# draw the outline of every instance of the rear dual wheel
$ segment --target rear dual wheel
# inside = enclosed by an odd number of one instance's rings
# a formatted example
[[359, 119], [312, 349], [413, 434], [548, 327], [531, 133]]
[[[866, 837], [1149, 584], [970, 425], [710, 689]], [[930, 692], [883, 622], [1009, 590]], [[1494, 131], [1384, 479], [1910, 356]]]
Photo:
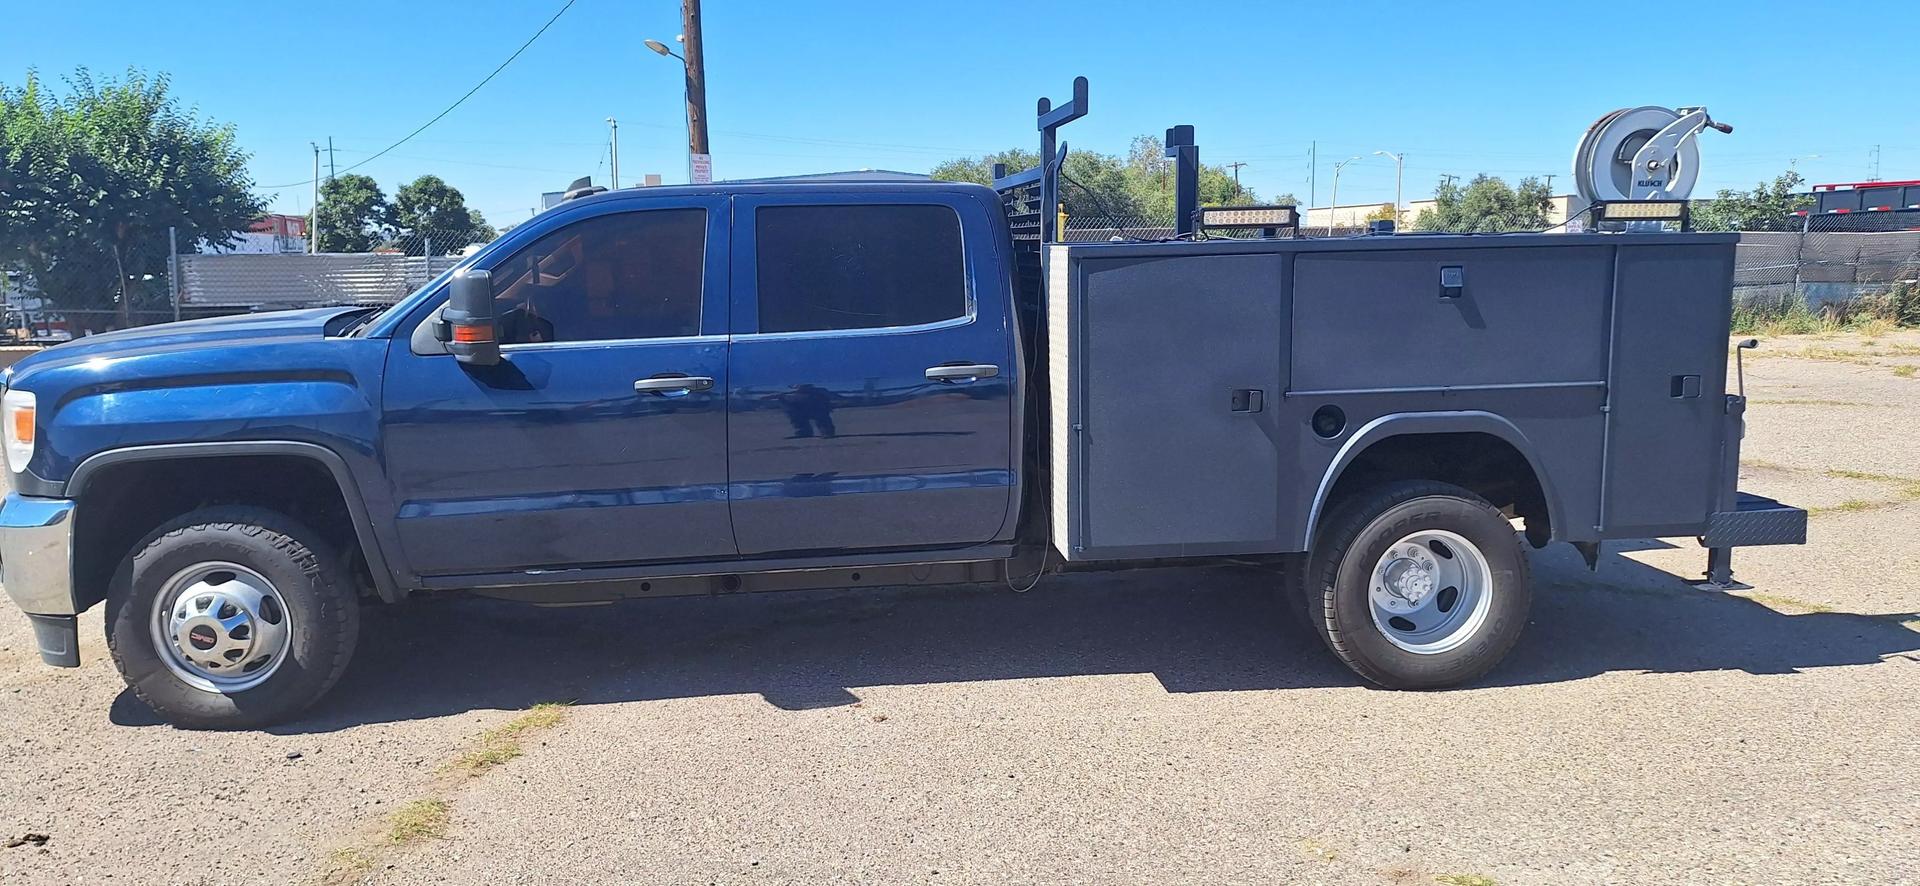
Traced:
[[1308, 620], [1337, 657], [1367, 680], [1394, 689], [1435, 689], [1457, 685], [1485, 675], [1509, 652], [1524, 628], [1531, 602], [1527, 561], [1510, 522], [1484, 499], [1460, 487], [1429, 481], [1402, 481], [1361, 493], [1336, 507], [1319, 534], [1313, 551], [1304, 558], [1303, 600]]

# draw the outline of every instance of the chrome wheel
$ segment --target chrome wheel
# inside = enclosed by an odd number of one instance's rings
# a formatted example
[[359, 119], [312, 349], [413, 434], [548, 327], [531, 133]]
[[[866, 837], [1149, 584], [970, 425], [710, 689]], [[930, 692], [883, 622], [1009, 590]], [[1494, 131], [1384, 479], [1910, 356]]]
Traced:
[[1407, 535], [1387, 548], [1369, 575], [1369, 601], [1373, 623], [1387, 640], [1400, 649], [1417, 654], [1435, 655], [1454, 649], [1467, 641], [1484, 625], [1492, 600], [1492, 572], [1483, 553], [1463, 536], [1443, 530], [1424, 530]]
[[265, 682], [286, 658], [294, 625], [273, 584], [253, 569], [227, 562], [205, 562], [181, 570], [165, 582], [156, 597], [150, 622], [155, 648], [170, 671], [189, 684], [206, 691], [227, 694], [241, 692]]

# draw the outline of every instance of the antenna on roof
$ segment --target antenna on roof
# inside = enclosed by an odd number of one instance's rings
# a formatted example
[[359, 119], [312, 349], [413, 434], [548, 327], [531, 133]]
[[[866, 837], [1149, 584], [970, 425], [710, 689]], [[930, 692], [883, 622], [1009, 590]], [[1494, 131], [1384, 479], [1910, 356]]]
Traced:
[[606, 187], [592, 185], [590, 176], [577, 179], [571, 184], [562, 196], [562, 201], [568, 201], [608, 191]]

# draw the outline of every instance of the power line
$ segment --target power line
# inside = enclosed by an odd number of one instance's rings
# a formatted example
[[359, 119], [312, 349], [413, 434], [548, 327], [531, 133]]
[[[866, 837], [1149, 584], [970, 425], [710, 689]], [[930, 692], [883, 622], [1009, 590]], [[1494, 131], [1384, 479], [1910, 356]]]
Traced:
[[[433, 125], [457, 108], [489, 82], [515, 60], [554, 24], [578, 0], [566, 0], [563, 6], [542, 26], [505, 60], [483, 79], [453, 103], [429, 120], [399, 140], [362, 161], [346, 168], [343, 172], [350, 172], [381, 157], [393, 149], [401, 146]], [[312, 180], [281, 185], [263, 186], [264, 191], [311, 184]]]

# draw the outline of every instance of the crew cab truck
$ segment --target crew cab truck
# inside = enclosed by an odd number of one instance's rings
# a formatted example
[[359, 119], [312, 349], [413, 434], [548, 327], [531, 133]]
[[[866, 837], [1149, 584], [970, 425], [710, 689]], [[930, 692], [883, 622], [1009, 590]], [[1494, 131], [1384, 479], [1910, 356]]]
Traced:
[[1605, 539], [1694, 535], [1715, 550], [1722, 582], [1729, 546], [1803, 540], [1805, 512], [1735, 492], [1742, 399], [1725, 390], [1733, 237], [1713, 234], [1621, 233], [1058, 242], [1055, 129], [1085, 110], [1084, 80], [1068, 106], [1040, 109], [1046, 164], [997, 184], [748, 184], [632, 189], [572, 198], [508, 233], [389, 309], [320, 309], [187, 322], [94, 335], [23, 359], [4, 376], [0, 421], [11, 490], [0, 509], [0, 571], [50, 665], [78, 665], [76, 614], [105, 603], [108, 648], [130, 688], [167, 720], [186, 727], [252, 727], [294, 716], [329, 690], [354, 652], [361, 606], [457, 591], [549, 604], [824, 586], [1035, 580], [1048, 571], [1150, 562], [1265, 561], [1331, 650], [1366, 679], [1393, 688], [1444, 688], [1485, 674], [1519, 638], [1531, 601], [1522, 543], [1573, 542], [1592, 559]]

